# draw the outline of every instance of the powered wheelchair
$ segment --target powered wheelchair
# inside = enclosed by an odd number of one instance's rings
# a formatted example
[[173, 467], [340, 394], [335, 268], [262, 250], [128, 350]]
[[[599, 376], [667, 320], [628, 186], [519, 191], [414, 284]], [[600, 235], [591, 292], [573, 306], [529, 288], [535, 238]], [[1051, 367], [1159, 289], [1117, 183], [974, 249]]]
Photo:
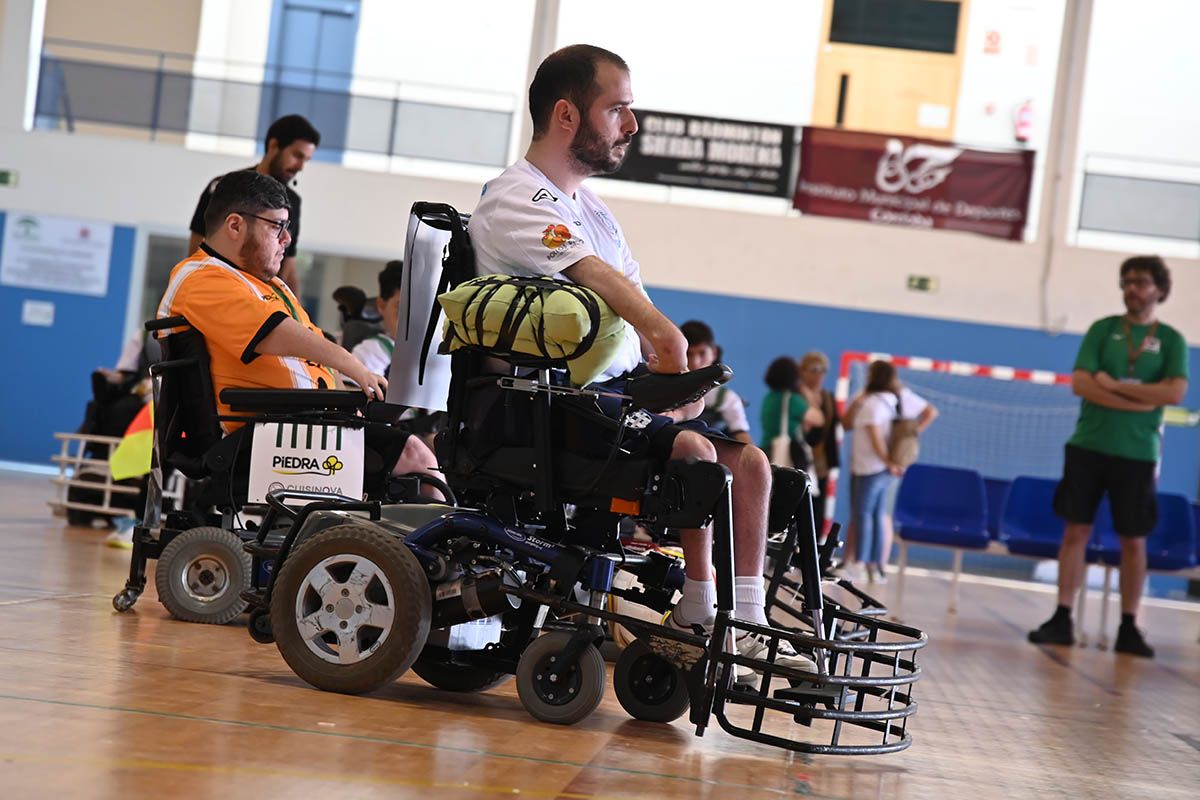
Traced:
[[[770, 530], [784, 535], [774, 548], [776, 590], [790, 580], [802, 603], [787, 608], [794, 627], [759, 625], [737, 618], [734, 600], [731, 476], [719, 463], [642, 458], [621, 452], [621, 442], [639, 409], [661, 412], [699, 398], [732, 375], [722, 364], [677, 376], [648, 375], [628, 382], [618, 420], [597, 410], [600, 393], [571, 387], [553, 378], [563, 359], [515, 352], [503, 335], [490, 347], [461, 347], [449, 355], [436, 354], [438, 308], [431, 307], [426, 325], [400, 325], [420, 345], [418, 382], [429, 362], [449, 363], [448, 423], [438, 439], [438, 460], [458, 501], [444, 504], [393, 504], [333, 499], [297, 507], [286, 504], [286, 492], [272, 492], [256, 539], [246, 545], [254, 585], [243, 596], [250, 606], [250, 633], [257, 642], [273, 642], [294, 673], [318, 689], [352, 694], [373, 691], [411, 669], [432, 686], [457, 693], [483, 691], [515, 676], [519, 700], [532, 716], [548, 723], [571, 724], [588, 716], [601, 701], [607, 674], [598, 647], [605, 636], [602, 623], [622, 625], [637, 637], [617, 659], [613, 680], [620, 705], [638, 720], [670, 722], [687, 713], [699, 736], [712, 722], [736, 736], [804, 753], [877, 754], [900, 751], [912, 743], [906, 720], [917, 711], [911, 688], [921, 675], [914, 654], [928, 642], [924, 632], [825, 601], [806, 475], [776, 468], [769, 510]], [[631, 553], [621, 546], [617, 522], [628, 515], [658, 528], [697, 528], [712, 524], [718, 595], [714, 630], [683, 631], [608, 609], [609, 594], [665, 613], [683, 579], [682, 563], [658, 552]], [[405, 260], [409, 270], [422, 253], [437, 261], [436, 290], [442, 292], [474, 276], [473, 256], [464, 220], [450, 205], [418, 203], [413, 208]], [[785, 641], [817, 662], [816, 675], [775, 663], [778, 646]], [[737, 632], [760, 634], [770, 642], [765, 659], [743, 657], [731, 645]], [[608, 454], [590, 452], [571, 432], [583, 428], [601, 432], [610, 446]], [[821, 728], [827, 737], [801, 741], [787, 735], [792, 722]], [[736, 665], [752, 668], [760, 676], [753, 688], [739, 688], [733, 678]], [[636, 574], [638, 585], [619, 587], [612, 581], [617, 568]], [[275, 570], [256, 569], [269, 560]]]
[[[274, 542], [282, 537], [287, 525], [259, 528], [268, 508], [262, 487], [254, 488], [256, 472], [269, 474], [253, 457], [264, 432], [276, 435], [281, 466], [308, 465], [325, 458], [330, 476], [348, 466], [338, 459], [354, 457], [350, 476], [331, 483], [349, 488], [334, 493], [329, 486], [309, 486], [307, 491], [287, 487], [282, 474], [268, 485], [291, 503], [327, 501], [331, 496], [348, 502], [366, 497], [391, 502], [419, 500], [422, 483], [434, 484], [447, 498], [453, 495], [444, 483], [423, 475], [391, 476], [390, 471], [407, 441], [403, 431], [393, 425], [404, 409], [381, 402], [368, 402], [363, 392], [326, 390], [224, 389], [221, 398], [238, 416], [221, 416], [217, 414], [205, 338], [181, 316], [147, 321], [146, 330], [160, 337], [163, 359], [151, 368], [154, 390], [154, 439], [144, 518], [134, 530], [129, 575], [124, 588], [113, 597], [113, 607], [120, 612], [131, 610], [146, 587], [148, 561], [158, 559], [155, 578], [158, 599], [173, 616], [184, 621], [223, 624], [237, 618], [247, 607], [241, 595], [251, 586], [251, 569], [270, 570], [270, 561], [255, 563], [243, 547], [262, 533]], [[167, 508], [163, 501], [163, 478], [177, 470], [187, 481], [186, 501], [181, 508]], [[220, 422], [235, 421], [246, 424], [225, 437]], [[321, 458], [306, 457], [319, 451]]]

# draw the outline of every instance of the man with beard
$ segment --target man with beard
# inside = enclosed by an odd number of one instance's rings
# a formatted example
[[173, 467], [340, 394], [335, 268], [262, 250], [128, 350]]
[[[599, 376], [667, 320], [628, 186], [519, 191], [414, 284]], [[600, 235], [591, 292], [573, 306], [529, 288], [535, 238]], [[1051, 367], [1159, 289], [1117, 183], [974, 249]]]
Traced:
[[[289, 203], [290, 218], [288, 228], [291, 238], [278, 276], [299, 296], [300, 290], [295, 264], [295, 259], [300, 227], [300, 197], [289, 185], [312, 158], [320, 142], [320, 134], [302, 115], [288, 115], [273, 121], [266, 134], [264, 156], [258, 164], [247, 169], [271, 177], [285, 185]], [[189, 252], [195, 252], [205, 234], [205, 212], [220, 178], [209, 183], [200, 197], [190, 225]]]
[[1176, 330], [1156, 320], [1156, 307], [1170, 295], [1171, 279], [1168, 268], [1157, 255], [1128, 258], [1119, 268], [1126, 313], [1101, 319], [1090, 327], [1081, 345], [1073, 373], [1073, 390], [1083, 400], [1075, 433], [1066, 445], [1064, 472], [1054, 498], [1055, 513], [1067, 522], [1059, 553], [1058, 606], [1054, 616], [1027, 637], [1036, 644], [1074, 644], [1070, 606], [1085, 574], [1085, 553], [1097, 507], [1106, 492], [1110, 500], [1114, 526], [1121, 542], [1120, 581], [1122, 616], [1113, 650], [1149, 658], [1155, 654], [1134, 624], [1147, 569], [1145, 538], [1157, 523], [1156, 468], [1160, 453], [1163, 406], [1182, 402], [1188, 387], [1188, 360], [1186, 342]]
[[[288, 196], [282, 183], [254, 170], [242, 170], [220, 177], [206, 207], [204, 240], [195, 253], [175, 266], [157, 312], [158, 319], [181, 315], [206, 338], [218, 415], [233, 415], [232, 409], [219, 398], [225, 387], [301, 389], [339, 388], [338, 372], [353, 382], [371, 399], [383, 400], [388, 382], [338, 345], [326, 339], [308, 317], [289, 287], [277, 276], [290, 240]], [[421, 472], [436, 476], [434, 456], [418, 438], [409, 436], [404, 445], [395, 473]], [[224, 432], [233, 433], [242, 423], [222, 421]], [[390, 446], [401, 447], [397, 436]]]
[[[582, 184], [587, 177], [612, 173], [619, 169], [638, 126], [631, 107], [633, 100], [628, 66], [617, 54], [591, 45], [573, 45], [554, 52], [541, 63], [529, 88], [529, 106], [535, 132], [526, 156], [487, 184], [469, 225], [479, 273], [555, 277], [589, 287], [626, 321], [625, 345], [594, 386], [616, 392], [638, 372], [681, 373], [687, 370], [687, 340], [678, 328], [651, 303], [641, 284], [640, 269], [613, 214], [596, 194]], [[717, 460], [732, 471], [735, 551], [735, 587], [738, 617], [765, 624], [763, 570], [770, 478], [768, 459], [758, 448], [710, 434], [706, 427], [693, 421], [703, 408], [702, 400], [667, 416], [653, 415], [650, 425], [620, 443], [636, 456]], [[716, 593], [711, 560], [710, 530], [681, 531], [687, 574], [681, 598], [667, 622], [685, 630], [713, 624]], [[800, 670], [816, 671], [815, 662], [780, 641], [778, 661]], [[749, 633], [737, 641], [738, 652], [749, 657], [765, 656], [766, 640]], [[739, 667], [739, 680], [754, 680], [753, 671]]]

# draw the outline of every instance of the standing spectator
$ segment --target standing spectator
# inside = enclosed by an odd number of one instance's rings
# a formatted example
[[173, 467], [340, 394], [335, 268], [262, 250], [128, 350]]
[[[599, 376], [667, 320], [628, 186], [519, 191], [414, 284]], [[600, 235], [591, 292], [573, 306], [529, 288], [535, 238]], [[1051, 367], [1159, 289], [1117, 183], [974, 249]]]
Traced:
[[1075, 433], [1067, 443], [1063, 475], [1054, 497], [1055, 513], [1067, 522], [1059, 552], [1058, 607], [1051, 618], [1027, 637], [1034, 643], [1072, 645], [1074, 640], [1070, 606], [1084, 576], [1085, 552], [1095, 514], [1104, 493], [1109, 496], [1114, 526], [1121, 542], [1120, 581], [1122, 616], [1113, 650], [1149, 658], [1155, 654], [1134, 623], [1147, 570], [1145, 538], [1157, 524], [1156, 465], [1160, 455], [1163, 406], [1182, 402], [1188, 387], [1187, 343], [1176, 330], [1156, 320], [1157, 306], [1168, 297], [1171, 286], [1170, 271], [1157, 255], [1128, 258], [1119, 269], [1126, 314], [1103, 318], [1090, 326], [1077, 354], [1072, 381], [1074, 393], [1083, 399]]
[[799, 387], [809, 407], [820, 409], [824, 422], [809, 431], [806, 438], [811, 447], [812, 457], [812, 471], [817, 482], [820, 497], [814, 501], [814, 523], [819, 541], [823, 540], [825, 533], [826, 505], [830, 472], [839, 466], [840, 462], [837, 434], [837, 427], [840, 423], [834, 396], [822, 385], [829, 368], [829, 361], [823, 352], [811, 351], [803, 356], [799, 365]]
[[[772, 440], [781, 435], [788, 435], [792, 442], [792, 466], [806, 470], [810, 468], [803, 450], [803, 437], [806, 432], [825, 423], [819, 408], [810, 407], [804, 395], [797, 390], [799, 382], [799, 370], [796, 361], [790, 357], [782, 356], [770, 363], [764, 379], [769, 390], [762, 403], [760, 411], [760, 422], [762, 429], [759, 446], [770, 454]], [[787, 411], [787, 429], [781, 434], [781, 428], [785, 407]]]
[[[300, 197], [290, 185], [312, 158], [320, 142], [320, 134], [302, 115], [287, 115], [271, 123], [265, 138], [265, 152], [259, 164], [246, 168], [271, 177], [285, 185], [289, 204], [288, 232], [291, 238], [278, 276], [299, 297], [300, 288], [295, 265], [300, 226]], [[190, 224], [189, 253], [195, 253], [205, 236], [205, 212], [219, 181], [220, 176], [210, 182], [202, 193]]]
[[[704, 398], [704, 409], [699, 418], [712, 429], [744, 443], [752, 444], [744, 402], [740, 396], [726, 385], [713, 388]], [[680, 329], [688, 342], [687, 357], [689, 370], [697, 370], [709, 366], [719, 359], [719, 352], [712, 329], [704, 322], [692, 320], [683, 324]]]
[[884, 564], [890, 553], [891, 528], [886, 495], [903, 473], [903, 468], [891, 460], [888, 445], [893, 423], [897, 418], [916, 419], [918, 432], [923, 432], [937, 416], [936, 408], [902, 385], [892, 364], [884, 360], [870, 363], [864, 393], [855, 399], [846, 416], [853, 424], [851, 451], [852, 484], [851, 489], [852, 522], [857, 532], [856, 548], [846, 551], [844, 574], [851, 579], [862, 579], [864, 563], [869, 580], [886, 583]]

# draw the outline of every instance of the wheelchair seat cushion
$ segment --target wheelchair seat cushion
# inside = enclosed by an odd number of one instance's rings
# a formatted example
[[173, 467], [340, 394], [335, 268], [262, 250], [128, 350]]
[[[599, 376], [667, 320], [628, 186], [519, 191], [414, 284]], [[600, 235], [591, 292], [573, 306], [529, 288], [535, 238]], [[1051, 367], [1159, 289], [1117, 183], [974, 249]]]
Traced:
[[621, 349], [625, 336], [625, 322], [595, 292], [572, 283], [550, 279], [489, 275], [466, 281], [437, 298], [447, 316], [443, 338], [450, 351], [466, 346], [489, 348], [495, 355], [520, 354], [566, 361], [572, 384], [582, 386], [593, 380], [606, 369]]

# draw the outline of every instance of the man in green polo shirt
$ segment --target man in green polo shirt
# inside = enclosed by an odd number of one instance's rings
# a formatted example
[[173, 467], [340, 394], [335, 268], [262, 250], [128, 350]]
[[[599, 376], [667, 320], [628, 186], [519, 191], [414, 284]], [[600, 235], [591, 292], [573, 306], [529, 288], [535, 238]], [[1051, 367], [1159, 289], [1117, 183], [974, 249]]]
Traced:
[[1074, 641], [1070, 607], [1086, 572], [1085, 553], [1097, 507], [1106, 492], [1110, 500], [1114, 525], [1121, 542], [1120, 581], [1122, 616], [1114, 650], [1150, 658], [1155, 654], [1134, 624], [1146, 575], [1145, 538], [1157, 524], [1156, 471], [1159, 458], [1164, 406], [1182, 402], [1188, 383], [1187, 343], [1176, 330], [1156, 320], [1157, 306], [1167, 299], [1171, 286], [1170, 272], [1158, 256], [1138, 256], [1127, 259], [1120, 267], [1120, 281], [1127, 313], [1101, 319], [1090, 327], [1081, 345], [1073, 371], [1073, 390], [1083, 400], [1075, 433], [1066, 445], [1064, 472], [1054, 498], [1055, 513], [1067, 522], [1059, 554], [1058, 609], [1046, 623], [1028, 635], [1031, 643], [1072, 645]]

